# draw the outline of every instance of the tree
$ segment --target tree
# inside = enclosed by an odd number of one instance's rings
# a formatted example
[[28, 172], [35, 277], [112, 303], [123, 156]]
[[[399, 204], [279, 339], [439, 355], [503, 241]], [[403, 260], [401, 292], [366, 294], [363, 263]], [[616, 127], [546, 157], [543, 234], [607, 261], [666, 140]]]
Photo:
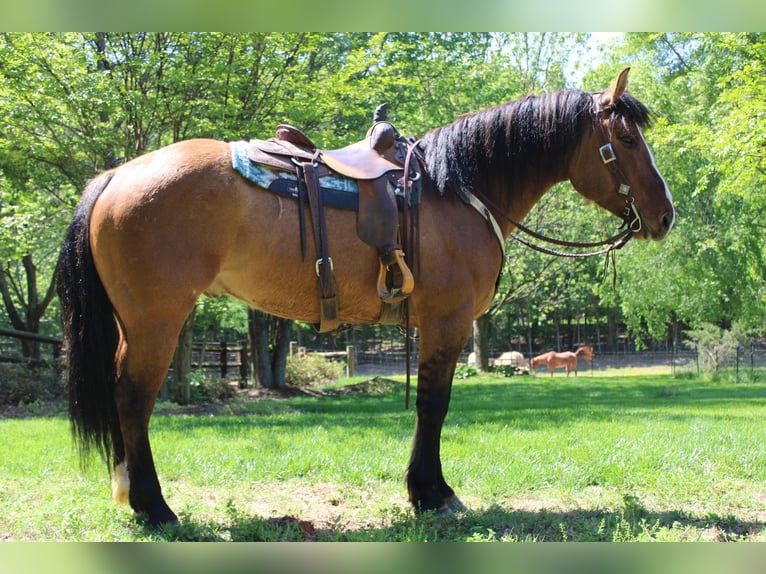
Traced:
[[[103, 138], [99, 130], [92, 97], [94, 86], [88, 77], [87, 66], [76, 35], [36, 35], [3, 33], [0, 37], [0, 72], [4, 80], [0, 85], [0, 114], [4, 119], [0, 133], [0, 288], [6, 313], [14, 328], [37, 333], [54, 295], [53, 274], [60, 236], [68, 218], [67, 207], [74, 204], [75, 195], [101, 157]], [[39, 357], [39, 345], [27, 342], [23, 347], [25, 356]]]
[[286, 387], [285, 373], [286, 363], [289, 350], [291, 328], [293, 321], [269, 315], [260, 311], [250, 309], [248, 313], [248, 326], [250, 334], [250, 339], [254, 345], [253, 353], [254, 377], [257, 383], [264, 388], [282, 388]]
[[[94, 174], [173, 141], [199, 136], [231, 140], [270, 136], [275, 125], [287, 121], [307, 131], [323, 147], [338, 147], [362, 138], [378, 103], [390, 103], [390, 117], [405, 135], [419, 135], [466, 112], [532, 93], [565, 88], [574, 57], [584, 48], [585, 35], [550, 33], [359, 33], [337, 34], [289, 33], [105, 33], [0, 34], [0, 291], [8, 323], [25, 330], [38, 330], [55, 312], [51, 282], [59, 241], [84, 183]], [[641, 341], [660, 341], [704, 322], [762, 333], [766, 318], [764, 213], [766, 209], [763, 117], [765, 52], [763, 34], [629, 34], [607, 54], [605, 63], [584, 75], [583, 88], [602, 89], [627, 60], [634, 66], [630, 90], [658, 114], [653, 129], [647, 134], [659, 165], [673, 191], [679, 213], [676, 229], [662, 245], [628, 245], [618, 256], [618, 289], [602, 279], [602, 261], [556, 261], [508, 243], [508, 267], [488, 319], [477, 324], [477, 338], [490, 344], [511, 344], [569, 346], [580, 336], [582, 324], [605, 329], [612, 339], [623, 323]], [[534, 228], [556, 236], [582, 239], [610, 234], [614, 220], [597, 215], [564, 186], [547, 195], [528, 219]], [[263, 347], [273, 353], [281, 327], [269, 319]], [[210, 318], [198, 313], [197, 329]]]
[[737, 323], [746, 331], [763, 333], [766, 317], [763, 278], [766, 274], [766, 251], [763, 216], [766, 211], [766, 160], [763, 151], [766, 140], [766, 119], [763, 114], [764, 87], [763, 70], [766, 65], [766, 42], [762, 34], [631, 34], [626, 48], [638, 61], [642, 81], [637, 90], [647, 95], [659, 117], [650, 135], [655, 144], [655, 156], [673, 192], [679, 215], [675, 230], [662, 246], [627, 246], [632, 263], [622, 274], [620, 306], [631, 331], [661, 339], [678, 323], [695, 327], [709, 322], [725, 329]]

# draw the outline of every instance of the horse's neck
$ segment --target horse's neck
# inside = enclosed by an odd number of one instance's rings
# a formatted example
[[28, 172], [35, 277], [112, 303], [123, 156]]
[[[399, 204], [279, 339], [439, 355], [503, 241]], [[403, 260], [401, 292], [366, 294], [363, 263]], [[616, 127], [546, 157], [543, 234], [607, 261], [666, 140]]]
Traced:
[[589, 348], [587, 347], [581, 347], [576, 350], [575, 354], [578, 358], [581, 354], [585, 360], [590, 361], [591, 359], [591, 352]]
[[486, 193], [492, 205], [494, 214], [502, 230], [504, 237], [508, 237], [515, 227], [510, 220], [521, 222], [534, 206], [558, 181], [552, 177], [547, 176], [544, 181], [531, 180], [522, 184], [513, 185], [505, 182], [496, 182]]

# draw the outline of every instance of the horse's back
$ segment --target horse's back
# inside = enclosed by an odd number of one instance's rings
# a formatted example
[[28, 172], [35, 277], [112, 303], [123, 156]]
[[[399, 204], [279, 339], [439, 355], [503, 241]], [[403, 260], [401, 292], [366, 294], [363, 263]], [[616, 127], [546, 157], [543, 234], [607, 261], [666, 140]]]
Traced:
[[[298, 202], [254, 185], [233, 170], [229, 143], [198, 138], [173, 144], [135, 159], [116, 169], [112, 180], [93, 210], [91, 236], [97, 267], [116, 307], [139, 306], [144, 314], [188, 311], [201, 293], [234, 295], [252, 307], [277, 315], [309, 322], [319, 322], [319, 304], [311, 216], [306, 208], [307, 251], [304, 258], [301, 249]], [[470, 320], [490, 305], [502, 255], [482, 216], [456, 199], [424, 191], [420, 208], [419, 253], [407, 253], [408, 260], [417, 267], [417, 280], [410, 310], [413, 325], [419, 325], [423, 316], [461, 316]], [[333, 262], [341, 322], [369, 323], [378, 321], [382, 306], [375, 287], [379, 265], [375, 249], [358, 239], [355, 212], [327, 207], [325, 211], [329, 249]]]
[[[310, 220], [307, 224], [308, 252], [305, 258], [301, 254], [297, 201], [267, 191], [245, 180], [232, 167], [229, 143], [202, 139], [180, 142], [142, 156], [116, 169], [112, 180], [93, 210], [91, 238], [99, 272], [117, 307], [140, 306], [144, 314], [154, 314], [169, 306], [187, 309], [203, 291], [212, 295], [229, 294], [271, 314], [318, 323], [319, 311]], [[381, 311], [375, 288], [377, 265], [374, 250], [357, 239], [353, 213], [329, 208], [326, 215], [342, 313], [361, 322], [374, 322]], [[369, 287], [360, 291], [356, 286], [358, 276]]]

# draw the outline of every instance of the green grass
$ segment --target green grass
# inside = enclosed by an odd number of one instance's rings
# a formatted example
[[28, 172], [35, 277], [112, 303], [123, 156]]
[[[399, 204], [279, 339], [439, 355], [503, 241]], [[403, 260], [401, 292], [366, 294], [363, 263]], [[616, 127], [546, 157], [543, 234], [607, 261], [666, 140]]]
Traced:
[[228, 402], [215, 407], [215, 413], [190, 415], [164, 404], [151, 422], [152, 443], [164, 494], [184, 524], [174, 531], [150, 531], [134, 520], [127, 508], [112, 503], [107, 471], [98, 461], [83, 471], [72, 447], [67, 420], [61, 415], [0, 420], [0, 536], [7, 540], [241, 540], [433, 541], [766, 540], [766, 453], [763, 420], [766, 413], [766, 383], [734, 384], [653, 374], [594, 377], [477, 377], [456, 381], [442, 440], [444, 474], [469, 510], [452, 517], [415, 516], [407, 503], [404, 477], [415, 421], [414, 411], [404, 411], [404, 384], [375, 386], [374, 392]]

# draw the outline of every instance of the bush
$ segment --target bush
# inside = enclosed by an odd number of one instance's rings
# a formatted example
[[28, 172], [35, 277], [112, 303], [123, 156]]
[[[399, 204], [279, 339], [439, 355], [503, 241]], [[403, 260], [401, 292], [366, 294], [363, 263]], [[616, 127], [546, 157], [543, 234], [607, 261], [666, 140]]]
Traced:
[[529, 375], [529, 370], [522, 367], [517, 366], [513, 365], [498, 365], [493, 367], [491, 371], [497, 374], [501, 374], [506, 377], [509, 377], [525, 375]]
[[345, 370], [343, 364], [325, 359], [323, 356], [316, 354], [310, 354], [303, 356], [299, 355], [295, 355], [288, 357], [286, 367], [286, 383], [293, 386], [302, 387], [308, 386], [314, 384], [319, 384], [337, 379], [343, 376]]
[[219, 377], [209, 375], [199, 372], [193, 372], [189, 374], [189, 380], [191, 399], [191, 403], [202, 403], [212, 401], [220, 401], [230, 399], [236, 395], [236, 390], [228, 381]]
[[478, 375], [478, 371], [475, 366], [466, 364], [458, 364], [455, 371], [454, 378], [457, 379], [466, 379], [473, 376]]
[[14, 363], [0, 363], [0, 404], [12, 405], [29, 404], [39, 401], [64, 400], [65, 396], [64, 380], [58, 370], [48, 364]]

